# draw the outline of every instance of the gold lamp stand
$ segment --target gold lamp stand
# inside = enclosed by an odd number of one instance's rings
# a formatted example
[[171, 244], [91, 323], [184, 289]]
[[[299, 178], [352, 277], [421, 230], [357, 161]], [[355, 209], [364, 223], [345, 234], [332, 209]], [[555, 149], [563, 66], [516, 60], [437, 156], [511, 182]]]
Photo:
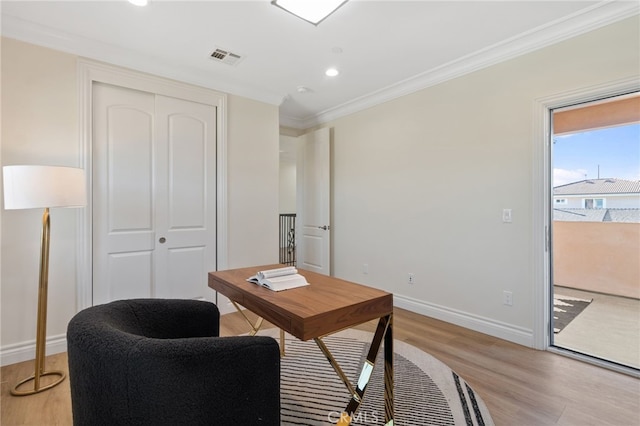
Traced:
[[[10, 391], [12, 395], [19, 396], [31, 395], [52, 388], [64, 380], [66, 374], [61, 371], [45, 371], [46, 332], [49, 264], [50, 229], [49, 209], [60, 207], [82, 207], [86, 205], [86, 178], [83, 170], [78, 168], [54, 166], [34, 165], [3, 165], [4, 210], [37, 209], [44, 208], [42, 223], [40, 266], [38, 297], [35, 365], [34, 374], [20, 382]], [[53, 378], [42, 381], [43, 376], [58, 376]], [[25, 385], [32, 382], [33, 387]]]
[[[51, 388], [62, 382], [65, 378], [65, 373], [57, 370], [45, 371], [46, 326], [47, 315], [49, 253], [50, 227], [49, 208], [45, 208], [42, 219], [41, 251], [40, 266], [37, 321], [35, 369], [33, 375], [21, 381], [10, 391], [13, 396], [22, 396], [31, 395]], [[56, 380], [45, 385], [40, 384], [42, 376], [59, 376]], [[19, 390], [21, 386], [31, 382], [33, 380], [33, 388]]]

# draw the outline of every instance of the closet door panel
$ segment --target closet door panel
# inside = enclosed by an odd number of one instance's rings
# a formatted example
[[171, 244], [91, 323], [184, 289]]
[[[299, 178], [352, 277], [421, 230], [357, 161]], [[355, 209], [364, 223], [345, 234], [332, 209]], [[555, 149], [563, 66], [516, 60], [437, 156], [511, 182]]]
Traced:
[[154, 95], [147, 93], [105, 84], [95, 83], [93, 90], [93, 256], [94, 304], [103, 303], [113, 300], [134, 297], [149, 297], [153, 291], [153, 274], [155, 235], [155, 221], [153, 167], [154, 145]]
[[207, 273], [215, 269], [214, 254], [216, 235], [215, 205], [216, 147], [216, 108], [211, 106], [164, 96], [156, 96], [157, 146], [159, 155], [158, 180], [159, 195], [158, 202], [158, 229], [165, 238], [163, 250], [159, 251], [156, 275], [167, 279], [158, 279], [157, 292], [158, 297], [205, 298], [210, 291], [207, 285]]

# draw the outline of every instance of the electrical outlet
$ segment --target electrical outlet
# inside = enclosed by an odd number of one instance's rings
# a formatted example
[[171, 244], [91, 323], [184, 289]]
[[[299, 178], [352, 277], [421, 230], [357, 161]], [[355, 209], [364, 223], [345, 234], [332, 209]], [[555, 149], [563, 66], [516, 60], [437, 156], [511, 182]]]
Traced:
[[413, 285], [415, 282], [415, 275], [412, 273], [408, 273], [408, 284]]
[[507, 290], [503, 291], [503, 304], [509, 306], [513, 306], [513, 295], [511, 291], [505, 291]]
[[369, 266], [366, 262], [364, 265], [363, 263], [362, 269], [362, 273], [364, 274], [368, 274], [369, 272]]

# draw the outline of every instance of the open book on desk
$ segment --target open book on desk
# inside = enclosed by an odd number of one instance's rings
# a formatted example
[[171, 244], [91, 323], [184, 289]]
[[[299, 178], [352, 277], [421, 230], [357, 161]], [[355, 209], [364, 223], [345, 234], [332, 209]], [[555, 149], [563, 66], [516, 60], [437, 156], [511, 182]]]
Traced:
[[297, 273], [297, 269], [293, 267], [287, 267], [283, 268], [280, 268], [262, 271], [260, 271], [255, 275], [246, 280], [262, 286], [274, 291], [280, 291], [299, 287], [309, 285], [305, 277]]

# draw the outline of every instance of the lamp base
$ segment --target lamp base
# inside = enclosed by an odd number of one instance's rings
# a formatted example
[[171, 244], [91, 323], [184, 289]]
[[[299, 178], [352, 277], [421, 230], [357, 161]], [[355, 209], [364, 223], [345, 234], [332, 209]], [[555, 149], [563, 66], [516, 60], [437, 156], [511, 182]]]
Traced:
[[[25, 396], [35, 394], [49, 389], [57, 385], [63, 381], [66, 376], [64, 372], [56, 370], [54, 371], [43, 372], [39, 374], [39, 378], [52, 375], [60, 376], [57, 380], [44, 386], [39, 386], [36, 388], [35, 380], [36, 378], [35, 374], [19, 382], [10, 392], [13, 396]], [[27, 383], [33, 381], [34, 381], [34, 385], [33, 389], [19, 390], [18, 388]]]

